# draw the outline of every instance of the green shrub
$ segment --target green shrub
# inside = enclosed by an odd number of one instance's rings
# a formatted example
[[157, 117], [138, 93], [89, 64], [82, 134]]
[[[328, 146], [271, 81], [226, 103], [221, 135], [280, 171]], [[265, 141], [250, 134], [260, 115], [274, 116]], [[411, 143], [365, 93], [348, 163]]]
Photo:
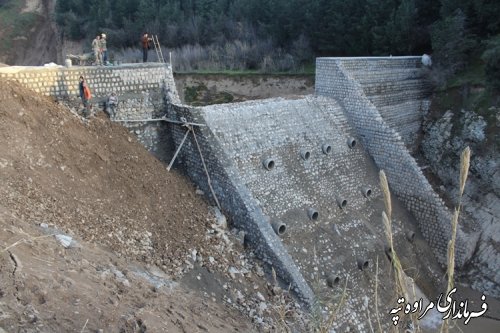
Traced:
[[482, 60], [486, 63], [485, 69], [485, 73], [487, 81], [488, 86], [496, 90], [500, 90], [500, 35], [488, 40], [486, 49], [482, 55]]
[[466, 17], [461, 10], [457, 10], [453, 15], [440, 20], [432, 25], [431, 33], [432, 47], [434, 52], [433, 55], [437, 65], [448, 70], [447, 76], [451, 75], [465, 68], [468, 63], [468, 58], [475, 45], [474, 41], [469, 34], [466, 28]]

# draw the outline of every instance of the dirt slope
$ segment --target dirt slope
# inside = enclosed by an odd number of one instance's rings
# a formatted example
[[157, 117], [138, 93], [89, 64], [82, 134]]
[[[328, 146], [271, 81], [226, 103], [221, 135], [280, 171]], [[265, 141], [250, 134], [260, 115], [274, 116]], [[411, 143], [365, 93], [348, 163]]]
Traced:
[[[2, 172], [0, 177], [4, 185], [0, 193], [5, 199], [4, 203], [20, 212], [27, 221], [48, 223], [78, 234], [84, 239], [108, 246], [112, 250], [127, 257], [172, 266], [172, 258], [183, 256], [192, 248], [186, 242], [203, 245], [205, 238], [204, 226], [214, 219], [203, 199], [195, 193], [193, 186], [182, 176], [174, 172], [166, 173], [164, 165], [154, 158], [122, 127], [111, 123], [103, 117], [85, 124], [62, 107], [56, 107], [50, 100], [34, 95], [17, 84], [1, 82], [0, 87], [0, 129]], [[156, 253], [160, 248], [162, 255]]]
[[82, 243], [73, 248], [65, 249], [51, 235], [55, 230], [43, 230], [12, 216], [12, 211], [0, 205], [0, 332], [205, 332], [251, 332], [252, 328], [238, 312], [199, 296], [168, 280], [159, 270], [152, 270], [154, 274], [145, 275], [146, 270], [138, 263], [133, 264], [91, 244]]
[[[187, 179], [174, 172], [166, 173], [165, 166], [148, 153], [123, 127], [111, 123], [104, 116], [85, 122], [65, 108], [10, 81], [0, 81], [0, 327], [10, 332], [31, 332], [80, 331], [88, 318], [88, 327], [106, 331], [143, 332], [142, 326], [149, 326], [148, 332], [167, 331], [251, 331], [248, 320], [219, 305], [187, 295], [181, 287], [157, 289], [152, 282], [142, 277], [146, 269], [157, 272], [160, 280], [178, 277], [194, 267], [189, 261], [195, 251], [196, 260], [212, 257], [213, 266], [227, 267], [239, 254], [224, 247], [213, 228], [216, 219], [206, 203]], [[66, 250], [52, 237], [51, 233], [63, 233], [74, 237], [80, 245]]]

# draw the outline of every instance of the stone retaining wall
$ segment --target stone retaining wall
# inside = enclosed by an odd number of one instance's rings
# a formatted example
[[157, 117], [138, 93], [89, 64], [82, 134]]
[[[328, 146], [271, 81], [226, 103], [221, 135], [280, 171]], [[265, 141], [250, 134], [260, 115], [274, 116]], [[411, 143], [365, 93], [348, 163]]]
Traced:
[[79, 97], [79, 78], [81, 75], [85, 77], [94, 97], [107, 97], [113, 91], [120, 95], [158, 89], [165, 89], [175, 90], [175, 86], [170, 67], [164, 64], [126, 64], [124, 65], [106, 67], [102, 66], [86, 66], [64, 67], [60, 66], [48, 67], [39, 67], [17, 66], [0, 68], [0, 77], [2, 78], [15, 80], [38, 93], [45, 95], [61, 98], [70, 97]]
[[390, 127], [400, 134], [407, 148], [413, 151], [417, 148], [418, 138], [421, 132], [421, 125], [424, 115], [428, 112], [430, 105], [430, 96], [432, 89], [431, 85], [425, 74], [428, 69], [422, 68], [421, 57], [365, 57], [363, 58], [341, 58], [344, 69], [348, 71], [351, 77], [357, 81], [367, 97], [377, 109], [382, 117]]
[[[387, 124], [376, 107], [366, 95], [362, 84], [350, 73], [360, 68], [368, 68], [366, 62], [375, 67], [380, 61], [380, 67], [387, 69], [400, 67], [407, 68], [415, 64], [415, 57], [394, 57], [369, 60], [359, 63], [351, 59], [335, 58], [318, 58], [316, 69], [316, 93], [320, 95], [329, 96], [338, 100], [343, 107], [352, 125], [356, 130], [366, 148], [379, 168], [385, 170], [392, 190], [404, 203], [417, 220], [421, 231], [428, 243], [432, 247], [437, 258], [442, 264], [446, 263], [447, 246], [451, 233], [451, 214], [440, 197], [435, 193], [414, 159], [407, 150], [400, 135]], [[458, 267], [463, 266], [471, 257], [478, 235], [466, 235], [459, 229], [458, 234], [456, 263]]]
[[[215, 137], [210, 126], [195, 127], [196, 138], [209, 173], [213, 188], [224, 212], [229, 216], [231, 222], [246, 233], [245, 240], [251, 243], [257, 254], [263, 261], [274, 267], [280, 277], [290, 284], [292, 288], [304, 303], [311, 306], [314, 298], [313, 293], [292, 259], [273, 230], [269, 222], [269, 217], [265, 215], [248, 189], [241, 181], [241, 175], [233, 163], [231, 157], [227, 155], [227, 151]], [[212, 194], [208, 185], [208, 180], [194, 136], [190, 134], [179, 155], [184, 169], [188, 172], [191, 179], [213, 200]], [[180, 105], [174, 105], [169, 112], [168, 117], [179, 120], [183, 118], [188, 121], [207, 125], [204, 116], [203, 108], [192, 108]], [[174, 141], [178, 147], [184, 136], [187, 129], [178, 125], [170, 125]]]
[[[165, 114], [166, 107], [171, 103], [179, 103], [179, 99], [173, 78], [171, 67], [167, 64], [148, 63], [146, 64], [128, 64], [108, 67], [100, 66], [86, 66], [64, 67], [60, 66], [48, 67], [31, 67], [17, 66], [0, 68], [0, 77], [17, 81], [26, 87], [44, 95], [51, 96], [72, 108], [79, 110], [82, 106], [79, 95], [79, 79], [81, 75], [85, 77], [93, 96], [92, 101], [95, 110], [105, 110], [106, 100], [112, 92], [116, 93], [119, 100], [116, 114], [111, 120], [138, 120], [158, 118]], [[174, 148], [165, 122], [152, 123], [124, 122], [123, 125], [129, 128], [138, 137], [139, 141], [161, 160], [168, 161]]]
[[[170, 118], [187, 120], [205, 125], [196, 129], [197, 138], [214, 190], [223, 210], [234, 226], [245, 231], [248, 239], [258, 256], [275, 269], [286, 285], [290, 284], [299, 297], [309, 306], [314, 306], [314, 300], [337, 296], [344, 285], [350, 290], [348, 299], [337, 314], [337, 319], [332, 328], [339, 331], [368, 331], [370, 323], [358, 311], [374, 300], [371, 294], [367, 296], [366, 290], [373, 290], [373, 280], [378, 278], [380, 291], [378, 299], [381, 304], [390, 304], [392, 295], [385, 291], [393, 289], [390, 263], [385, 258], [385, 239], [381, 216], [383, 200], [378, 184], [378, 170], [365, 150], [341, 105], [334, 99], [322, 96], [308, 96], [300, 99], [273, 99], [209, 106], [199, 108], [177, 105], [171, 109]], [[412, 263], [414, 268], [429, 279], [432, 274], [414, 257], [418, 250], [404, 235], [415, 231], [413, 220], [402, 208], [398, 200], [394, 200], [394, 240], [399, 254]], [[181, 167], [200, 188], [212, 199], [208, 181], [194, 137], [190, 135], [180, 152]], [[180, 144], [186, 132], [185, 128], [172, 124], [172, 131], [176, 146]], [[327, 286], [327, 277], [339, 280], [332, 286]], [[311, 208], [318, 213], [318, 219], [312, 219], [309, 214]], [[359, 269], [358, 260], [366, 261], [368, 268]], [[277, 224], [284, 226], [285, 232], [281, 234], [275, 230]], [[340, 208], [339, 199], [346, 200], [345, 207]], [[389, 331], [389, 319], [382, 324]], [[388, 314], [390, 309], [383, 307], [381, 311]], [[274, 163], [272, 167], [265, 167], [270, 160]], [[310, 158], [304, 158], [306, 151]]]

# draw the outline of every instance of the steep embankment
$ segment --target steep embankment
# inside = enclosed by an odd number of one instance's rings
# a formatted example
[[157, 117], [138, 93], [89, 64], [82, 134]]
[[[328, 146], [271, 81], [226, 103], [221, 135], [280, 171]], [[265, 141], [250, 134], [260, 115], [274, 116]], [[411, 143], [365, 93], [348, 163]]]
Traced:
[[466, 81], [463, 85], [439, 91], [434, 96], [431, 113], [423, 126], [424, 135], [421, 147], [422, 153], [439, 183], [439, 187], [443, 195], [456, 205], [458, 196], [458, 177], [460, 165], [460, 154], [465, 147], [469, 146], [472, 152], [469, 177], [462, 202], [463, 208], [479, 225], [481, 236], [474, 257], [468, 268], [460, 273], [466, 281], [477, 290], [486, 291], [492, 296], [500, 297], [500, 255], [500, 110], [497, 99], [484, 86], [484, 75], [481, 67], [476, 80], [481, 83], [473, 85]]
[[0, 37], [1, 41], [0, 46], [0, 61], [12, 65], [41, 65], [45, 63], [54, 62], [58, 61], [58, 53], [59, 45], [55, 25], [51, 19], [55, 2], [54, 0], [7, 0], [0, 8]]
[[[85, 124], [62, 107], [58, 107], [46, 98], [37, 96], [13, 82], [2, 82], [1, 90], [0, 128], [2, 168], [1, 178], [3, 185], [0, 194], [5, 205], [13, 208], [28, 221], [52, 223], [77, 233], [85, 240], [98, 242], [125, 256], [168, 265], [176, 257], [189, 251], [188, 239], [195, 244], [204, 242], [204, 230], [199, 226], [204, 226], [210, 218], [209, 209], [201, 197], [195, 194], [193, 186], [183, 177], [175, 172], [167, 173], [164, 165], [150, 155], [124, 128], [103, 119], [98, 119]], [[161, 249], [161, 255], [155, 251]]]
[[[150, 331], [196, 331], [207, 329], [214, 332], [251, 331], [248, 321], [226, 307], [214, 304], [211, 300], [188, 296], [184, 290], [168, 280], [193, 268], [192, 255], [199, 264], [214, 270], [227, 270], [228, 265], [240, 266], [233, 261], [241, 257], [231, 247], [224, 232], [214, 228], [215, 218], [202, 198], [185, 178], [176, 172], [167, 172], [162, 164], [151, 155], [122, 127], [100, 118], [85, 122], [69, 111], [11, 81], [0, 80], [0, 256], [0, 327], [10, 332], [21, 326], [43, 332], [66, 331], [80, 331], [84, 325], [91, 330], [139, 332]], [[78, 241], [67, 250], [50, 235], [65, 233]]]

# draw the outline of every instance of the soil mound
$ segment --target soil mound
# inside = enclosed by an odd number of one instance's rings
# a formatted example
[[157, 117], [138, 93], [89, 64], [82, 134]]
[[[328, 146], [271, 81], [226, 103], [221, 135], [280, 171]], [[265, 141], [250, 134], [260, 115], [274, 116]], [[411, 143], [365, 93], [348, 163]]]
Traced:
[[[215, 332], [251, 331], [250, 322], [235, 310], [194, 294], [172, 280], [192, 270], [204, 260], [211, 259], [205, 266], [226, 271], [238, 255], [222, 230], [218, 233], [214, 213], [188, 180], [177, 172], [167, 172], [165, 166], [145, 150], [125, 128], [112, 123], [102, 114], [88, 121], [47, 97], [42, 97], [14, 82], [0, 79], [0, 330], [27, 332], [81, 331], [160, 332], [210, 331]], [[56, 235], [73, 236], [74, 243], [67, 249], [57, 241]]]
[[39, 96], [12, 81], [0, 81], [0, 181], [3, 185], [0, 189], [0, 200], [28, 222], [54, 225], [68, 233], [105, 246], [121, 256], [156, 264], [172, 274], [194, 248], [203, 255], [211, 255], [204, 251], [206, 243], [205, 236], [207, 226], [214, 222], [214, 217], [205, 201], [195, 193], [195, 188], [185, 177], [175, 172], [166, 172], [165, 166], [145, 150], [124, 127], [111, 123], [102, 113], [97, 117], [85, 122], [65, 108], [56, 104], [49, 98]]

